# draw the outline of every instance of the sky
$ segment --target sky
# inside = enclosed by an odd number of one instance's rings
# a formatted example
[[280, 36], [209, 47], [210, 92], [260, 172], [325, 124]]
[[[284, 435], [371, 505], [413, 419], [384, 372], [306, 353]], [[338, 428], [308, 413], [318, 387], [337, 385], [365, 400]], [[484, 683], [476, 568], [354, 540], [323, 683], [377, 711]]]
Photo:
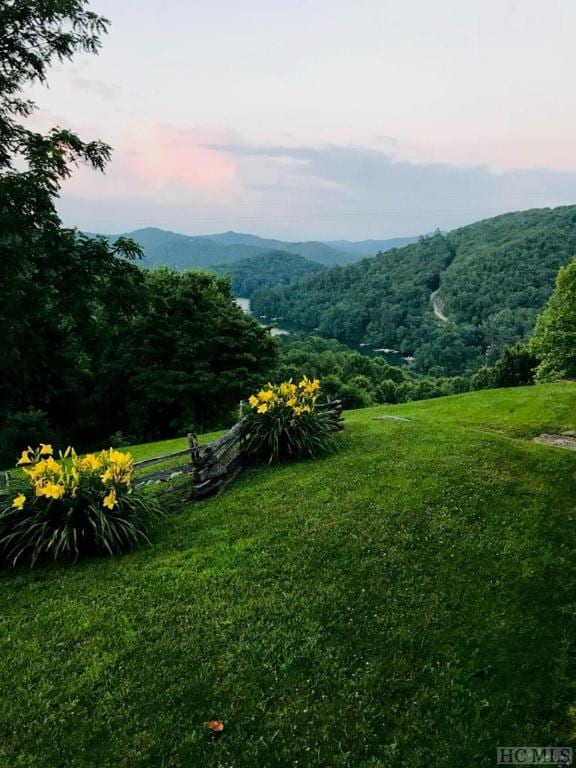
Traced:
[[233, 230], [292, 240], [386, 238], [444, 230], [511, 210], [576, 203], [576, 95], [574, 90], [576, 5], [572, 0], [222, 0], [93, 0], [91, 7], [112, 22], [99, 56], [82, 55], [51, 70], [48, 89], [35, 85], [31, 93], [40, 107], [32, 123], [43, 130], [57, 124], [77, 130], [84, 139], [101, 138], [114, 147], [113, 159], [104, 175], [81, 167], [65, 185], [58, 206], [65, 224], [91, 231], [116, 233], [150, 225], [194, 235]]

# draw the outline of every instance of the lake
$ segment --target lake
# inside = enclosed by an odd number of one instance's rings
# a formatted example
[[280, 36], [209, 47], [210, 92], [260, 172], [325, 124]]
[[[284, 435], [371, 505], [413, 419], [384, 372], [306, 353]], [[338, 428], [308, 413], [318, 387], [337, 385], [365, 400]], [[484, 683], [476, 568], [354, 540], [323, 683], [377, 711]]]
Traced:
[[[245, 313], [251, 314], [251, 306], [250, 299], [237, 297], [236, 296], [235, 300], [238, 305], [242, 308]], [[282, 329], [278, 327], [271, 327], [271, 336], [288, 335], [289, 331]], [[263, 326], [265, 324], [259, 323]]]

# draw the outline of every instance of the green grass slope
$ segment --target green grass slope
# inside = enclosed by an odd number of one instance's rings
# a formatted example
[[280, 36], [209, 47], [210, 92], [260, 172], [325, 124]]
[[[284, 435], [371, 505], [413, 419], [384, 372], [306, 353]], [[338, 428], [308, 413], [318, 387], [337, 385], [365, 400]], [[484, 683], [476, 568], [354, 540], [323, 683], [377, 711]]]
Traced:
[[[576, 384], [488, 392], [349, 413], [338, 453], [322, 460], [245, 472], [224, 496], [191, 506], [163, 523], [152, 546], [122, 558], [0, 574], [0, 765], [12, 768], [250, 767], [307, 766], [364, 768], [494, 766], [496, 745], [569, 743], [574, 734], [575, 549], [576, 545], [576, 454], [535, 444], [528, 438], [542, 430], [576, 427]], [[214, 717], [226, 722], [223, 737], [212, 742], [205, 722]], [[402, 415], [411, 421], [376, 421], [379, 414]]]

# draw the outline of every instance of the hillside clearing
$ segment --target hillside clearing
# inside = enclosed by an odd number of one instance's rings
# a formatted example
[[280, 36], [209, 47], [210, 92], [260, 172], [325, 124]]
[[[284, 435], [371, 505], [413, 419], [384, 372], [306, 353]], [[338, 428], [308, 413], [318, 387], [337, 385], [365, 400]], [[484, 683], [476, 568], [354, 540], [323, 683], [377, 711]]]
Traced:
[[[575, 547], [576, 541], [574, 490], [576, 456], [531, 442], [534, 435], [576, 428], [576, 384], [561, 384], [511, 390], [498, 390], [349, 413], [339, 452], [323, 460], [244, 472], [224, 496], [191, 506], [163, 523], [152, 546], [119, 559], [86, 561], [75, 566], [6, 571], [1, 574], [0, 765], [12, 768], [79, 767], [314, 766], [393, 768], [404, 766], [493, 766], [496, 745], [569, 743], [574, 736]], [[221, 739], [211, 740], [206, 722], [214, 717], [226, 723]], [[403, 416], [411, 421], [374, 421], [374, 415]]]

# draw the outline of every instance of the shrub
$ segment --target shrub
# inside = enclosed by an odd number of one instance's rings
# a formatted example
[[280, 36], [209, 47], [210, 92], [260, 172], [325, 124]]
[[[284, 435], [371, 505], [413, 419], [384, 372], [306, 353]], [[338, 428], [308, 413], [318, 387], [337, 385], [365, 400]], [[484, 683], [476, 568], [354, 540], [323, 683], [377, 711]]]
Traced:
[[526, 344], [519, 342], [513, 346], [509, 346], [504, 349], [501, 356], [494, 366], [494, 379], [496, 387], [508, 387], [529, 385], [534, 383], [536, 369], [540, 361], [531, 352]]
[[75, 560], [84, 555], [118, 554], [148, 540], [148, 531], [153, 520], [160, 512], [157, 502], [148, 493], [132, 486], [133, 464], [131, 454], [111, 449], [79, 458], [71, 447], [56, 461], [51, 444], [41, 444], [37, 450], [24, 450], [17, 464], [22, 470], [0, 497], [0, 553], [3, 561], [12, 565], [24, 561], [34, 564], [40, 559]]
[[304, 376], [297, 386], [290, 380], [275, 386], [270, 385], [249, 398], [250, 410], [243, 422], [243, 431], [247, 454], [269, 463], [315, 456], [327, 451], [332, 445], [330, 418], [327, 412], [317, 408], [320, 385], [318, 379], [310, 380]]
[[342, 402], [345, 409], [350, 410], [368, 407], [373, 404], [370, 393], [355, 384], [344, 383], [338, 393], [338, 397]]
[[470, 389], [473, 391], [494, 388], [496, 385], [494, 368], [487, 366], [483, 366], [471, 377], [470, 384]]

